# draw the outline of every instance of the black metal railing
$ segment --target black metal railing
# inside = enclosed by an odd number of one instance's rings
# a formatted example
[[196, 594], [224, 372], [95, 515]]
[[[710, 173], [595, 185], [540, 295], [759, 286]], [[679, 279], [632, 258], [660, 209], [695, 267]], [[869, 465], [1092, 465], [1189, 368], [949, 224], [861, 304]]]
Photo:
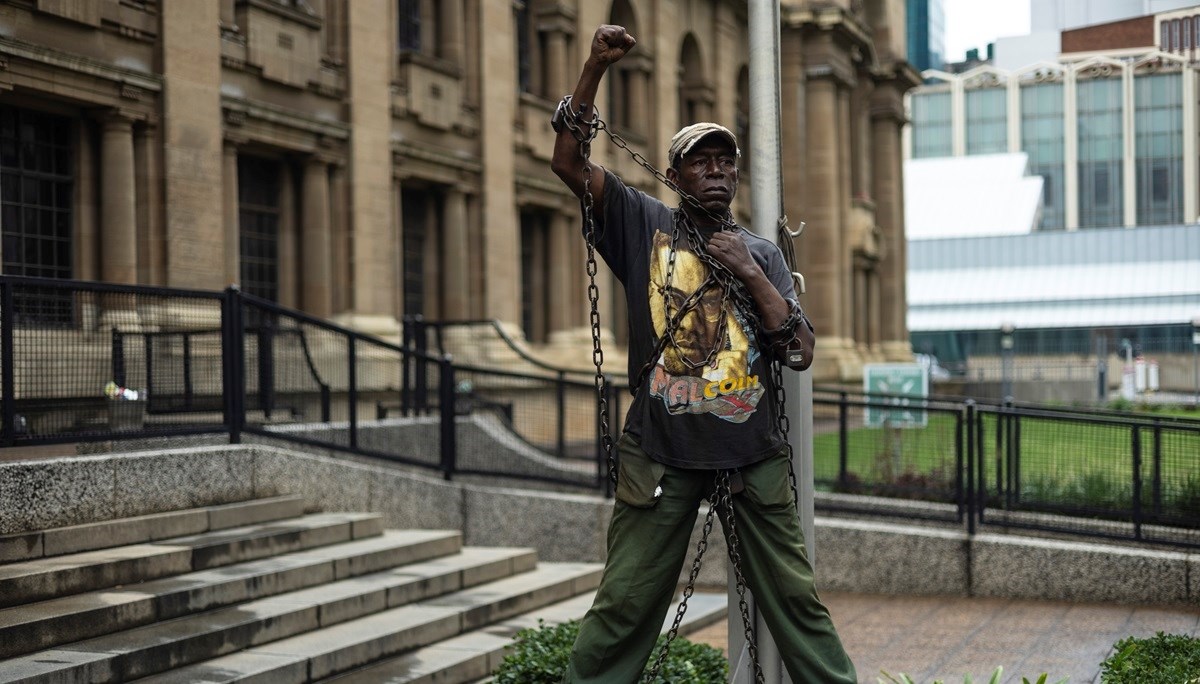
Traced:
[[[406, 320], [398, 341], [381, 340], [231, 289], [214, 292], [0, 276], [0, 446], [15, 446], [216, 433], [235, 443], [249, 437], [395, 461], [452, 477], [468, 475], [542, 482], [607, 493], [609, 483], [592, 372], [554, 367], [528, 354], [493, 321], [442, 323]], [[819, 387], [814, 393], [814, 480], [822, 491], [819, 508], [935, 520], [964, 525], [971, 534], [982, 528], [1012, 528], [1200, 547], [1200, 421], [1191, 416], [964, 400], [959, 397], [912, 398]], [[481, 329], [500, 345], [500, 354], [450, 356], [454, 327], [467, 352], [484, 341]], [[626, 389], [608, 382], [613, 432], [619, 432]]]

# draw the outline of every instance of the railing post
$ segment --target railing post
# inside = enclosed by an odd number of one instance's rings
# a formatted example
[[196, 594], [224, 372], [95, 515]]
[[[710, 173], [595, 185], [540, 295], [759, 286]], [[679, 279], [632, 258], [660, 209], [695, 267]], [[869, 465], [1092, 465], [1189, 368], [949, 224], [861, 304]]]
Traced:
[[[191, 351], [191, 333], [184, 332], [182, 336], [183, 370], [184, 394], [185, 407], [192, 410], [194, 402], [194, 394], [192, 360]], [[151, 378], [147, 377], [147, 390], [149, 394], [147, 405], [152, 401], [155, 394], [152, 388], [152, 383]]]
[[401, 376], [401, 384], [400, 395], [401, 403], [400, 410], [402, 416], [412, 416], [412, 378], [414, 365], [413, 350], [413, 328], [414, 324], [412, 315], [404, 315], [402, 329]]
[[0, 282], [0, 374], [2, 378], [0, 392], [2, 396], [3, 446], [12, 446], [16, 440], [15, 409], [15, 384], [14, 371], [15, 367], [14, 334], [15, 322], [14, 299], [11, 282], [4, 280]]
[[1152, 506], [1154, 515], [1157, 520], [1162, 514], [1162, 430], [1161, 419], [1155, 418], [1153, 422], [1152, 485]]
[[1140, 541], [1142, 537], [1142, 530], [1143, 516], [1142, 512], [1141, 453], [1141, 439], [1140, 426], [1134, 424], [1132, 428], [1131, 438], [1132, 446], [1132, 468], [1133, 472], [1132, 493], [1132, 513], [1134, 529], [1134, 538]]
[[235, 286], [229, 286], [224, 292], [222, 312], [222, 383], [226, 416], [225, 420], [228, 427], [231, 444], [241, 443], [241, 434], [244, 424], [244, 402], [245, 380], [242, 374], [242, 356], [244, 352], [244, 343], [242, 329], [242, 303], [239, 289]]
[[348, 411], [349, 433], [349, 445], [352, 450], [358, 450], [357, 399], [358, 401], [357, 384], [357, 335], [352, 333], [348, 335]]
[[424, 324], [423, 317], [416, 314], [413, 318], [414, 334], [414, 347], [418, 354], [416, 361], [417, 370], [414, 379], [416, 413], [427, 415], [430, 409], [430, 403], [428, 397], [428, 364], [426, 360], [427, 344], [427, 335]]
[[275, 398], [274, 393], [274, 330], [276, 315], [273, 311], [268, 314], [262, 316], [259, 326], [258, 358], [260, 410], [263, 412], [264, 418], [270, 418], [273, 411]]
[[557, 457], [561, 459], [565, 456], [565, 433], [566, 429], [565, 406], [565, 372], [560, 370], [557, 375], [556, 390], [557, 416], [557, 422], [556, 431], [557, 437], [556, 444]]
[[123, 338], [115, 325], [111, 330], [111, 352], [113, 376], [113, 382], [120, 387], [126, 387], [126, 373]]
[[1012, 486], [1010, 490], [1011, 501], [1013, 505], [1019, 504], [1021, 497], [1021, 414], [1015, 411], [1012, 417], [1012, 437], [1011, 442], [1012, 462]]
[[955, 414], [955, 489], [958, 518], [958, 522], [962, 523], [966, 504], [963, 488], [964, 474], [963, 475], [964, 464], [964, 408]]
[[976, 531], [976, 511], [974, 485], [974, 472], [976, 432], [977, 427], [976, 420], [976, 409], [974, 400], [968, 399], [965, 403], [965, 413], [967, 440], [967, 446], [965, 458], [966, 466], [966, 485], [964, 489], [968, 526], [968, 535], [973, 536]]
[[450, 480], [456, 468], [456, 411], [454, 385], [455, 381], [451, 355], [444, 355], [439, 362], [439, 385], [440, 435], [441, 465], [444, 478]]
[[[839, 440], [838, 444], [839, 450], [839, 463], [838, 482], [843, 492], [847, 491], [849, 485], [848, 468], [848, 392], [841, 391], [839, 401]], [[865, 398], [868, 403], [872, 400], [868, 394]]]

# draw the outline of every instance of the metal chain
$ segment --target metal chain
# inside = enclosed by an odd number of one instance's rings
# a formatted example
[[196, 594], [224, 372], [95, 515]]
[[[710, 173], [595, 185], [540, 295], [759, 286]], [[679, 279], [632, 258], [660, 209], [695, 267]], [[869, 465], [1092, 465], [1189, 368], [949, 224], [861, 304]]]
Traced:
[[653, 682], [658, 675], [668, 655], [670, 646], [676, 637], [687, 609], [687, 602], [694, 592], [694, 587], [703, 562], [703, 557], [708, 545], [708, 538], [713, 526], [718, 503], [718, 490], [715, 489], [710, 498], [710, 506], [706, 515], [700, 539], [697, 543], [696, 550], [688, 580], [686, 584], [671, 627], [667, 633], [664, 644], [653, 665], [646, 673], [645, 678], [647, 682]]
[[737, 535], [735, 518], [729, 482], [729, 470], [721, 470], [718, 477], [718, 489], [726, 516], [728, 553], [735, 576], [735, 583], [748, 651], [753, 665], [756, 682], [765, 682], [759, 661], [753, 624], [750, 617], [748, 603], [746, 599], [746, 582], [741, 570], [740, 543]]
[[599, 309], [599, 291], [596, 281], [598, 269], [595, 253], [596, 233], [594, 210], [594, 199], [590, 189], [592, 180], [592, 167], [590, 163], [591, 144], [599, 128], [599, 115], [597, 111], [589, 132], [583, 132], [578, 124], [568, 118], [567, 123], [579, 142], [581, 155], [585, 161], [583, 168], [583, 207], [587, 256], [586, 271], [588, 278], [587, 292], [590, 306], [590, 321], [593, 345], [593, 363], [596, 370], [594, 380], [598, 401], [602, 449], [607, 460], [609, 482], [615, 487], [617, 480], [617, 467], [609, 421], [607, 380], [603, 372], [603, 352], [601, 342], [601, 319]]

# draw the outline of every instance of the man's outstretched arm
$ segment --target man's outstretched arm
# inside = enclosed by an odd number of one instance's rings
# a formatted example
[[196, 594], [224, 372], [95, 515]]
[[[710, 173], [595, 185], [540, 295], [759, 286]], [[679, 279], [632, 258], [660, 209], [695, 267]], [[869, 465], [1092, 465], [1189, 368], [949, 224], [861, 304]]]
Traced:
[[[593, 38], [590, 55], [586, 61], [569, 105], [570, 111], [562, 114], [575, 120], [585, 133], [590, 133], [590, 126], [582, 122], [590, 121], [594, 115], [594, 104], [600, 81], [609, 66], [623, 57], [636, 44], [636, 40], [625, 32], [623, 27], [612, 25], [602, 25], [597, 30]], [[565, 121], [558, 128], [551, 168], [576, 195], [582, 198], [584, 191], [583, 173], [585, 164], [591, 163], [592, 168], [590, 188], [594, 204], [599, 205], [603, 197], [604, 179], [604, 169], [597, 164], [589, 162], [581, 154], [579, 141]]]

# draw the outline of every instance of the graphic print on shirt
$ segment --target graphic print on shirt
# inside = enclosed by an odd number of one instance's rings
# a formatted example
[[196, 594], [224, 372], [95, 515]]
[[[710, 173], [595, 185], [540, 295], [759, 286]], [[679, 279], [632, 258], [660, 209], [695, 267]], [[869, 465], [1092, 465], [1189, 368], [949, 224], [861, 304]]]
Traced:
[[[726, 301], [715, 281], [707, 283], [708, 269], [696, 255], [681, 244], [676, 250], [674, 268], [669, 269], [671, 239], [667, 233], [655, 231], [650, 262], [649, 296], [651, 316], [656, 337], [663, 335], [669, 315], [673, 316], [704, 286], [695, 303], [680, 319], [672, 341], [668, 341], [654, 368], [649, 386], [650, 396], [661, 398], [670, 414], [708, 414], [735, 423], [745, 422], [755, 410], [766, 389], [759, 377], [750, 373], [758, 354], [754, 331], [732, 301]], [[667, 270], [673, 270], [668, 288]]]

